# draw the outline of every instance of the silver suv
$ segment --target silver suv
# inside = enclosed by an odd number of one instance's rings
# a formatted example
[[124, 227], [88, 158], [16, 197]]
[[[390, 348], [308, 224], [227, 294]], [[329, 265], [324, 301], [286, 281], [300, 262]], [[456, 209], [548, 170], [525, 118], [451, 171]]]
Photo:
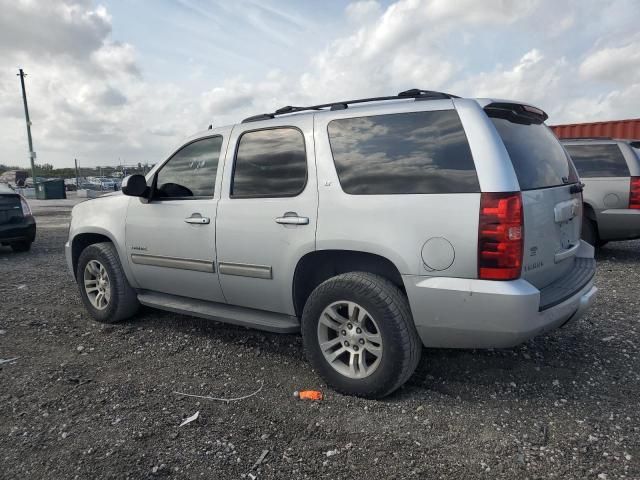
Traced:
[[463, 348], [510, 347], [581, 316], [595, 297], [593, 247], [580, 240], [582, 210], [581, 185], [570, 159], [552, 132], [544, 124], [547, 114], [527, 104], [485, 99], [465, 99], [438, 92], [412, 90], [393, 96], [303, 107], [284, 107], [273, 113], [251, 117], [236, 125], [210, 129], [189, 139], [145, 177], [136, 174], [125, 179], [121, 191], [74, 207], [65, 255], [87, 309], [97, 321], [116, 322], [136, 314], [139, 304], [275, 332], [301, 332], [308, 360], [327, 383], [341, 392], [374, 398], [385, 396], [402, 385], [416, 369], [423, 346]]
[[640, 238], [640, 142], [605, 138], [595, 138], [591, 139], [570, 139], [562, 140], [563, 145], [569, 153], [584, 183], [584, 218], [582, 238], [594, 246], [601, 246], [609, 241], [618, 240], [626, 240]]

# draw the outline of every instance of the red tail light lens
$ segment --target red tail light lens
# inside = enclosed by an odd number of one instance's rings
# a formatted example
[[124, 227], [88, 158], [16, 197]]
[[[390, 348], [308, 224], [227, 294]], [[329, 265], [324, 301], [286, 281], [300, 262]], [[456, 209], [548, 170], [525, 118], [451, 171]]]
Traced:
[[478, 274], [480, 279], [491, 280], [512, 280], [520, 277], [523, 257], [523, 239], [524, 229], [523, 222], [522, 201], [520, 192], [510, 192], [506, 193], [481, 193], [478, 247]]
[[630, 182], [630, 187], [629, 208], [632, 209], [640, 209], [640, 177], [631, 177]]

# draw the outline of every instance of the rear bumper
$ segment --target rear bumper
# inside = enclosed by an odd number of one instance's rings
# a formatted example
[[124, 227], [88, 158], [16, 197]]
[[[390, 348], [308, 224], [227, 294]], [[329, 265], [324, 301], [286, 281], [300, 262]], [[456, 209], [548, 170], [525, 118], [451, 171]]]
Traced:
[[597, 290], [591, 279], [572, 294], [551, 307], [541, 310], [541, 292], [524, 279], [504, 282], [469, 279], [411, 276], [403, 276], [404, 281], [415, 324], [423, 343], [427, 347], [460, 348], [499, 348], [512, 347], [540, 334], [580, 318], [594, 301]]
[[31, 243], [35, 240], [36, 232], [36, 220], [31, 216], [22, 218], [20, 222], [4, 224], [0, 225], [0, 243], [7, 244], [18, 242], [27, 241]]
[[601, 240], [607, 241], [620, 240], [628, 240], [640, 238], [640, 210], [630, 209], [609, 209], [601, 211], [597, 214], [598, 232]]

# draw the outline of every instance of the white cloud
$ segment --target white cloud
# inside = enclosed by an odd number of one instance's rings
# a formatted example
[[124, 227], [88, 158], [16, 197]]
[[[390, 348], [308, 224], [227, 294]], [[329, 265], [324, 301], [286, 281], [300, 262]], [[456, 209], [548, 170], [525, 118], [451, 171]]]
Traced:
[[84, 57], [94, 50], [100, 47], [103, 38], [111, 32], [111, 20], [104, 7], [92, 8], [92, 2], [87, 0], [48, 1], [24, 0], [0, 0], [0, 53], [5, 55], [17, 52], [36, 54], [40, 56], [65, 54], [69, 56]]
[[587, 80], [596, 80], [616, 84], [627, 84], [629, 80], [640, 81], [640, 36], [634, 41], [622, 46], [601, 48], [588, 56], [580, 65], [579, 70], [581, 77]]
[[[111, 36], [111, 17], [103, 7], [94, 8], [91, 1], [73, 0], [50, 2], [21, 1], [15, 2], [0, 0], [0, 51], [3, 55], [3, 65], [20, 65], [27, 73], [26, 83], [33, 127], [35, 148], [39, 162], [71, 163], [76, 156], [87, 164], [116, 163], [119, 156], [125, 161], [158, 161], [185, 132], [203, 127], [205, 119], [204, 112], [178, 88], [167, 84], [149, 84], [141, 76], [134, 47], [130, 44], [114, 41]], [[26, 156], [25, 134], [19, 85], [15, 75], [17, 69], [4, 69], [0, 75], [0, 144], [5, 145], [0, 163], [24, 164]], [[27, 26], [25, 31], [15, 25]], [[165, 135], [172, 130], [172, 136]]]
[[619, 119], [638, 118], [640, 109], [640, 84], [636, 83], [622, 89], [611, 91], [610, 93], [593, 96], [587, 96], [576, 98], [571, 100], [565, 105], [566, 117], [566, 122], [594, 121], [610, 119]]
[[364, 23], [377, 18], [383, 10], [379, 2], [375, 0], [360, 0], [349, 4], [345, 11], [349, 20], [355, 23]]
[[[551, 0], [459, 0], [400, 0], [384, 8], [377, 0], [358, 0], [341, 11], [344, 22], [335, 38], [327, 35], [323, 48], [310, 53], [306, 64], [291, 64], [287, 49], [304, 49], [304, 45], [285, 45], [291, 32], [309, 30], [309, 35], [326, 35], [310, 11], [306, 17], [270, 2], [245, 1], [233, 7], [181, 0], [184, 15], [199, 16], [215, 29], [225, 24], [225, 14], [246, 17], [258, 43], [265, 33], [256, 26], [265, 19], [281, 28], [267, 37], [275, 46], [271, 57], [259, 58], [271, 50], [238, 45], [226, 34], [210, 45], [199, 43], [201, 49], [184, 60], [194, 73], [169, 81], [142, 68], [139, 46], [112, 35], [113, 16], [91, 0], [0, 0], [0, 55], [4, 59], [0, 79], [0, 163], [26, 163], [26, 143], [19, 86], [13, 66], [22, 66], [29, 74], [27, 81], [38, 161], [69, 165], [76, 156], [86, 163], [113, 163], [120, 157], [125, 161], [156, 162], [173, 148], [179, 139], [212, 123], [217, 125], [236, 122], [247, 116], [270, 111], [282, 106], [321, 103], [348, 98], [393, 94], [408, 88], [432, 88], [468, 96], [484, 96], [518, 99], [539, 105], [550, 114], [552, 123], [638, 116], [640, 105], [640, 39], [633, 19], [640, 11], [639, 4], [625, 0], [613, 0], [602, 7], [600, 2], [569, 0], [561, 5]], [[264, 70], [247, 74], [242, 67], [207, 84], [211, 70], [200, 58], [211, 57], [213, 65], [221, 51], [227, 51], [240, 65], [252, 54]], [[190, 51], [160, 31], [153, 39], [154, 51], [141, 53], [176, 72], [181, 68], [165, 51]], [[238, 32], [238, 38], [249, 39], [247, 31]]]
[[559, 84], [567, 65], [565, 58], [555, 59], [547, 59], [538, 49], [533, 49], [522, 56], [517, 63], [510, 68], [497, 68], [489, 72], [483, 72], [469, 77], [457, 83], [454, 89], [459, 90], [465, 95], [476, 97], [488, 97], [520, 100], [535, 103], [546, 103], [549, 93], [559, 88]]

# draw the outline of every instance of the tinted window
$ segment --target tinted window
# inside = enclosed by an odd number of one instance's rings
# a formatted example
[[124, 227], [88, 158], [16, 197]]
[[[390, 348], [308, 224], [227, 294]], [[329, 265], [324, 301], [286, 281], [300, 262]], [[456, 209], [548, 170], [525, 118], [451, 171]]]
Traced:
[[583, 177], [622, 177], [629, 176], [629, 171], [624, 157], [618, 145], [614, 144], [602, 144], [598, 145], [565, 145], [566, 149], [569, 153], [579, 173]]
[[307, 173], [306, 154], [303, 135], [299, 130], [292, 128], [277, 128], [244, 133], [240, 139], [237, 150], [231, 192], [231, 197], [272, 197], [295, 196], [303, 190], [306, 183]]
[[177, 152], [162, 168], [157, 175], [156, 196], [161, 198], [210, 197], [214, 195], [215, 182], [222, 141], [222, 137], [218, 136], [197, 141], [187, 145]]
[[479, 186], [471, 153], [463, 128], [456, 112], [452, 110], [441, 111], [405, 113], [334, 120], [329, 123], [328, 132], [334, 160], [342, 189], [348, 194], [414, 194], [479, 192]]
[[551, 130], [544, 124], [530, 124], [516, 123], [505, 118], [491, 118], [509, 154], [522, 191], [562, 185], [566, 183], [575, 183], [578, 179], [575, 170], [563, 148]]

